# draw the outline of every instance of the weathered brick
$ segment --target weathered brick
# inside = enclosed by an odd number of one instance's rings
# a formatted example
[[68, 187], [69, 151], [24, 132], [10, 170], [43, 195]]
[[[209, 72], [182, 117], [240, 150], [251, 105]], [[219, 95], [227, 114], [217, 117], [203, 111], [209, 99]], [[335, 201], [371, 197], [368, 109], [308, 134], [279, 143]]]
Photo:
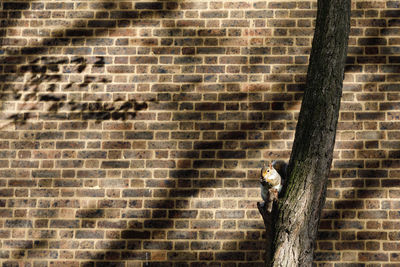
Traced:
[[194, 149], [210, 149], [208, 150], [217, 149], [222, 149], [223, 145], [223, 142], [221, 141], [198, 141], [194, 142]]
[[387, 233], [381, 232], [374, 232], [370, 231], [364, 232], [361, 231], [357, 233], [357, 239], [360, 240], [372, 240], [370, 239], [377, 240], [387, 240]]
[[193, 167], [196, 168], [218, 168], [222, 166], [222, 161], [220, 160], [195, 160], [193, 163]]
[[359, 211], [358, 216], [358, 218], [363, 219], [386, 219], [387, 217], [387, 212], [385, 211]]
[[79, 220], [60, 220], [56, 219], [58, 220], [51, 220], [50, 223], [50, 227], [55, 228], [79, 228]]
[[31, 141], [16, 141], [11, 143], [11, 148], [16, 149], [38, 149], [39, 147], [39, 142]]
[[77, 196], [80, 197], [104, 197], [104, 190], [102, 189], [78, 189], [76, 193]]
[[150, 139], [150, 140], [154, 138], [154, 136], [153, 132], [138, 132], [135, 131], [131, 132], [125, 132], [125, 138], [128, 139]]
[[111, 28], [116, 26], [116, 21], [110, 20], [89, 20], [88, 23], [88, 27], [96, 27], [107, 28]]
[[24, 249], [32, 249], [33, 247], [33, 243], [32, 241], [16, 240], [5, 240], [4, 243], [4, 247], [7, 248]]
[[147, 189], [125, 189], [124, 191], [123, 189], [122, 196], [125, 197], [151, 197], [151, 191]]
[[167, 238], [171, 240], [180, 239], [196, 239], [197, 237], [197, 232], [195, 231], [168, 231], [167, 236]]
[[236, 159], [245, 158], [246, 156], [246, 152], [244, 151], [228, 151], [222, 150], [217, 152], [217, 157], [219, 158], [228, 159], [232, 159], [232, 158]]
[[80, 239], [102, 239], [104, 236], [104, 231], [100, 230], [77, 230], [75, 234], [75, 238]]
[[139, 12], [137, 11], [126, 10], [116, 11], [112, 10], [110, 13], [110, 18], [115, 19], [131, 19], [138, 18], [139, 14]]
[[[222, 47], [197, 47], [196, 49], [196, 53], [199, 54], [225, 54], [226, 49]], [[203, 34], [205, 34], [204, 32]]]
[[103, 161], [101, 164], [101, 168], [108, 169], [112, 168], [110, 169], [117, 168], [115, 169], [125, 168], [129, 168], [130, 162], [128, 161]]
[[215, 255], [217, 260], [228, 261], [234, 260], [237, 261], [243, 261], [245, 258], [245, 253], [243, 252], [216, 252]]
[[150, 239], [150, 231], [143, 231], [129, 230], [125, 230], [121, 232], [121, 237], [124, 239]]
[[100, 209], [95, 209], [97, 210], [78, 210], [76, 213], [76, 217], [79, 218], [100, 218], [104, 216], [104, 210]]
[[59, 195], [59, 190], [57, 189], [31, 189], [30, 192], [31, 197], [58, 197]]
[[29, 3], [23, 2], [3, 2], [3, 9], [6, 10], [25, 10], [29, 9], [30, 5]]
[[246, 132], [239, 131], [235, 131], [233, 132], [222, 132], [218, 134], [218, 139], [223, 140], [227, 140], [231, 139], [236, 140], [246, 139]]
[[151, 141], [153, 142], [148, 142], [148, 148], [153, 149], [175, 149], [177, 145], [177, 142], [173, 141], [164, 141], [166, 142], [158, 141]]
[[0, 196], [3, 197], [12, 197], [14, 194], [14, 189], [9, 189], [4, 188], [0, 189]]
[[32, 228], [32, 222], [31, 220], [19, 219], [15, 219], [13, 220], [6, 220], [5, 223], [5, 227], [8, 228]]
[[359, 253], [358, 259], [361, 261], [388, 261], [388, 255], [385, 253], [377, 253], [361, 252], [363, 253]]
[[103, 252], [85, 251], [80, 251], [78, 250], [75, 254], [75, 258], [78, 259], [95, 260], [100, 260], [104, 259], [105, 255], [105, 253]]
[[153, 10], [162, 9], [163, 5], [163, 3], [161, 2], [142, 2], [138, 3], [135, 3], [135, 8], [138, 9], [148, 9]]
[[342, 209], [359, 209], [364, 207], [364, 203], [363, 201], [351, 200], [341, 200], [339, 201], [335, 201], [335, 208]]

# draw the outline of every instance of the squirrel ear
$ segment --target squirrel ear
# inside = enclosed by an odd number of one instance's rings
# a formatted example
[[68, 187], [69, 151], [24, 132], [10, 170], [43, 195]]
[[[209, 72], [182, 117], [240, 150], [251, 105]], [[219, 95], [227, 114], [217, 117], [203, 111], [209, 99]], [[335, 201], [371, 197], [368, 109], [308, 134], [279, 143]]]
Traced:
[[273, 168], [272, 163], [270, 163], [269, 166], [269, 168]]

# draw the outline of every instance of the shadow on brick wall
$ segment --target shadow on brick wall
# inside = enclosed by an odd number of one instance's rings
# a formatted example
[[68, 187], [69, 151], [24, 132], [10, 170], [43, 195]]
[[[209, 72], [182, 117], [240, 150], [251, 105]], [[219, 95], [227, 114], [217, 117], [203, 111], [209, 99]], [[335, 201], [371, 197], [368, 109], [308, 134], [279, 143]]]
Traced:
[[[11, 121], [17, 130], [26, 130], [23, 136], [36, 141], [12, 141], [15, 150], [32, 150], [39, 155], [40, 140], [55, 140], [59, 155], [54, 156], [56, 169], [31, 170], [34, 180], [24, 179], [23, 171], [17, 173], [16, 168], [39, 168], [38, 162], [16, 161], [11, 170], [2, 170], [10, 187], [31, 187], [31, 199], [14, 199], [14, 189], [3, 189], [0, 196], [9, 198], [8, 203], [0, 201], [1, 207], [29, 207], [29, 216], [36, 220], [14, 218], [5, 220], [5, 229], [28, 228], [28, 240], [21, 236], [3, 241], [3, 245], [13, 249], [3, 251], [1, 258], [13, 258], [3, 266], [18, 266], [18, 259], [35, 261], [35, 266], [58, 266], [62, 255], [66, 266], [124, 266], [127, 262], [136, 261], [144, 266], [190, 266], [216, 266], [227, 266], [234, 261], [244, 266], [262, 266], [263, 239], [260, 235], [264, 228], [254, 202], [245, 198], [258, 196], [258, 175], [264, 159], [289, 158], [285, 142], [271, 151], [271, 142], [293, 139], [296, 117], [290, 111], [299, 107], [305, 74], [297, 75], [294, 84], [286, 75], [270, 75], [267, 82], [279, 80], [280, 85], [295, 96], [279, 93], [262, 93], [269, 87], [250, 88], [248, 93], [239, 84], [249, 82], [246, 75], [270, 73], [269, 64], [275, 64], [278, 57], [265, 62], [262, 57], [271, 53], [271, 47], [230, 47], [218, 46], [217, 38], [228, 35], [226, 30], [193, 29], [207, 24], [191, 25], [183, 21], [178, 25], [161, 25], [163, 19], [176, 19], [184, 14], [177, 7], [185, 5], [201, 6], [205, 3], [165, 2], [130, 2], [88, 3], [98, 15], [95, 20], [93, 11], [76, 12], [76, 21], [61, 20], [57, 23], [64, 28], [50, 32], [42, 41], [31, 45], [18, 38], [2, 38], [2, 68], [1, 82], [2, 119]], [[336, 148], [354, 150], [362, 160], [339, 160], [337, 155], [330, 182], [329, 197], [335, 199], [341, 193], [334, 187], [344, 188], [342, 195], [346, 200], [328, 201], [321, 223], [318, 261], [336, 261], [340, 252], [330, 252], [334, 242], [340, 239], [337, 229], [353, 230], [361, 227], [355, 220], [382, 216], [382, 211], [375, 210], [356, 213], [356, 208], [367, 208], [364, 199], [381, 196], [382, 188], [390, 188], [398, 185], [397, 179], [391, 179], [390, 172], [381, 169], [398, 167], [394, 150], [385, 161], [380, 152], [366, 150], [379, 148], [379, 131], [396, 128], [389, 122], [366, 133], [361, 142], [339, 141]], [[363, 92], [358, 100], [371, 102], [382, 97], [379, 93], [363, 93], [367, 89], [384, 92], [397, 91], [397, 86], [378, 85], [383, 75], [359, 74], [358, 84], [345, 86], [339, 130], [359, 131], [364, 119], [384, 120], [385, 112], [391, 107], [379, 104], [378, 111], [365, 112], [346, 92]], [[84, 151], [86, 141], [70, 142], [56, 132], [30, 132], [43, 129], [33, 123], [40, 121], [60, 121], [58, 130], [71, 132], [88, 129], [90, 122], [104, 123], [105, 129], [119, 131], [121, 140], [99, 143], [96, 151]], [[350, 47], [347, 75], [363, 72], [362, 65], [369, 64], [369, 72], [377, 72], [383, 58], [376, 55], [382, 49], [390, 55], [398, 50], [385, 47], [381, 37], [374, 36]], [[68, 9], [69, 3], [3, 2], [3, 12], [12, 11], [14, 18], [2, 21], [2, 34], [13, 27], [25, 25], [20, 15], [34, 5], [45, 16], [49, 16], [44, 7]], [[342, 248], [365, 249], [364, 242], [352, 242], [363, 235], [348, 234], [348, 241], [342, 241]], [[136, 27], [145, 33], [147, 27], [157, 27], [154, 38], [147, 36], [129, 41], [125, 36], [136, 35]], [[231, 74], [222, 75], [224, 71], [212, 55], [240, 54], [220, 64], [228, 65]], [[281, 72], [296, 73], [304, 71], [307, 60], [303, 55], [299, 65], [282, 68]], [[77, 198], [96, 199], [98, 208], [90, 209], [68, 192], [73, 187]], [[82, 170], [85, 160], [102, 160], [101, 166], [90, 170]], [[112, 76], [139, 73], [134, 79], [116, 83]], [[175, 73], [177, 66], [186, 72], [169, 80], [160, 80], [156, 77]], [[130, 62], [113, 63], [110, 53], [115, 57], [122, 55], [133, 56]], [[148, 128], [132, 128], [135, 121], [150, 120], [154, 123]], [[121, 179], [107, 179], [107, 170], [121, 169]], [[84, 138], [102, 140], [102, 134], [93, 131]], [[388, 65], [383, 71], [388, 70], [396, 79], [398, 70]], [[13, 217], [12, 209], [4, 209], [3, 217]], [[66, 200], [45, 200], [60, 197], [60, 187]], [[63, 209], [74, 209], [74, 214], [61, 214]], [[395, 202], [387, 201], [383, 207], [396, 207]], [[237, 207], [228, 198], [240, 199]], [[392, 56], [388, 63], [397, 63], [397, 56]], [[284, 40], [277, 46], [294, 45]], [[132, 91], [136, 94], [128, 99], [124, 95]], [[123, 188], [120, 193], [112, 190], [113, 186]], [[305, 54], [310, 49], [304, 47], [298, 50]], [[18, 197], [29, 197], [20, 190]], [[62, 237], [55, 241], [57, 230]], [[390, 190], [388, 194], [397, 194], [397, 190]], [[275, 53], [284, 48], [275, 46]], [[116, 120], [124, 121], [119, 124], [111, 124]], [[118, 46], [112, 47], [113, 37]], [[110, 46], [111, 50], [104, 50], [103, 46]], [[122, 214], [113, 214], [117, 208]], [[382, 28], [381, 35], [389, 31]], [[167, 130], [171, 135], [162, 136]], [[394, 145], [388, 141], [387, 147]]]
[[[3, 253], [4, 258], [13, 258], [8, 262], [4, 262], [3, 266], [13, 266], [22, 260], [34, 261], [35, 266], [55, 266], [63, 263], [55, 260], [65, 257], [67, 266], [125, 266], [125, 260], [143, 261], [145, 266], [186, 266], [186, 261], [200, 260], [218, 265], [225, 261], [259, 261], [263, 242], [258, 231], [263, 228], [262, 223], [243, 226], [246, 231], [237, 231], [234, 221], [226, 221], [224, 226], [210, 222], [209, 214], [196, 208], [222, 208], [221, 201], [203, 201], [212, 190], [206, 189], [218, 189], [221, 197], [242, 194], [237, 190], [224, 189], [222, 178], [243, 178], [247, 176], [243, 171], [221, 170], [214, 173], [209, 168], [221, 168], [225, 160], [226, 168], [238, 168], [236, 159], [244, 159], [247, 152], [231, 150], [237, 149], [237, 140], [246, 140], [249, 131], [260, 130], [269, 126], [269, 122], [243, 123], [240, 129], [225, 130], [226, 121], [222, 122], [197, 122], [196, 132], [187, 137], [185, 132], [172, 133], [174, 139], [199, 139], [202, 133], [210, 131], [208, 139], [214, 141], [195, 141], [193, 150], [187, 146], [186, 151], [174, 151], [174, 158], [180, 161], [193, 160], [193, 168], [171, 166], [172, 161], [149, 161], [147, 168], [175, 168], [171, 170], [161, 170], [157, 175], [176, 179], [164, 181], [150, 180], [146, 186], [158, 188], [158, 200], [153, 200], [149, 189], [126, 189], [122, 191], [122, 199], [100, 200], [101, 209], [89, 209], [81, 207], [78, 200], [37, 201], [32, 199], [11, 201], [8, 207], [32, 207], [28, 216], [37, 220], [12, 218], [5, 220], [5, 227], [10, 229], [27, 228], [29, 240], [22, 238], [4, 241], [4, 245], [13, 250]], [[6, 54], [2, 58], [3, 71], [0, 97], [3, 104], [3, 120], [10, 120], [17, 130], [28, 130], [24, 135], [33, 137], [37, 140], [53, 138], [51, 133], [33, 133], [28, 131], [41, 129], [30, 122], [61, 120], [61, 130], [84, 130], [88, 124], [80, 121], [134, 120], [140, 111], [151, 110], [178, 110], [172, 124], [165, 124], [156, 130], [177, 130], [178, 121], [201, 121], [201, 112], [224, 110], [225, 104], [212, 102], [193, 104], [192, 92], [195, 84], [213, 81], [217, 76], [188, 75], [181, 75], [176, 82], [185, 84], [181, 86], [154, 86], [160, 91], [155, 98], [114, 99], [106, 94], [96, 95], [112, 82], [110, 75], [102, 75], [110, 62], [108, 57], [87, 46], [108, 43], [107, 38], [97, 38], [115, 27], [134, 19], [133, 26], [153, 26], [160, 22], [152, 20], [153, 16], [161, 18], [175, 18], [176, 11], [157, 11], [165, 5], [160, 2], [136, 4], [136, 10], [112, 11], [116, 3], [98, 3], [106, 10], [110, 10], [111, 20], [96, 19], [87, 21], [90, 26], [97, 29], [83, 29], [81, 24], [84, 20], [76, 22], [76, 26], [51, 32], [51, 36], [32, 46], [17, 38], [2, 38], [2, 51]], [[59, 190], [46, 187], [82, 188], [84, 180], [70, 179], [69, 170], [34, 170], [31, 175], [38, 180], [9, 179], [8, 186], [40, 187], [31, 191], [31, 197], [45, 198], [58, 196]], [[165, 38], [164, 46], [185, 46], [185, 57], [178, 59], [183, 64], [197, 64], [196, 53], [206, 54], [226, 52], [224, 47], [195, 48], [201, 38], [190, 43], [183, 39], [174, 45]], [[269, 109], [270, 105], [260, 102], [244, 106], [230, 104], [229, 112], [237, 111], [237, 120], [247, 120], [247, 110], [260, 111]], [[192, 36], [197, 31], [175, 28], [158, 30], [161, 36]], [[221, 101], [248, 101], [250, 93], [227, 93], [221, 96]], [[106, 197], [102, 189], [77, 189], [80, 197]], [[121, 222], [103, 219], [112, 218], [107, 208], [128, 208], [132, 209], [123, 213]], [[28, 10], [29, 3], [9, 2], [3, 4], [3, 10]], [[59, 160], [58, 168], [81, 168], [84, 160], [65, 161]], [[243, 210], [232, 213], [222, 211], [217, 214], [218, 218], [231, 219], [246, 217]], [[16, 149], [38, 149], [39, 141], [17, 141]], [[76, 208], [75, 219], [61, 219], [60, 208]], [[19, 26], [19, 11], [15, 11], [15, 20], [2, 21], [4, 34], [9, 26]], [[126, 167], [125, 161], [103, 161], [103, 168]], [[59, 149], [79, 149], [80, 145], [61, 141], [56, 143]], [[264, 148], [266, 144], [260, 140], [244, 145], [243, 149]], [[203, 30], [197, 32], [202, 38], [219, 36], [222, 32]], [[172, 142], [162, 141], [152, 143], [153, 149], [166, 149]], [[129, 73], [131, 66], [123, 65], [108, 71], [116, 73]], [[167, 259], [176, 263], [157, 261], [157, 252], [167, 251]], [[94, 178], [102, 178], [102, 169], [81, 175]], [[174, 53], [173, 49], [160, 48], [153, 50], [158, 55]], [[135, 131], [132, 138], [147, 139], [150, 133]], [[137, 64], [153, 63], [152, 57], [137, 57]], [[195, 222], [191, 230], [187, 231], [189, 220], [200, 216], [204, 219]], [[90, 155], [83, 150], [82, 158], [103, 158], [103, 154]], [[251, 72], [261, 73], [265, 68], [244, 66]], [[235, 75], [224, 77], [224, 82], [241, 82], [243, 77], [232, 81]], [[137, 40], [141, 46], [152, 45], [152, 39]], [[69, 98], [74, 92], [87, 94], [86, 98]], [[172, 68], [157, 67], [156, 73], [168, 73]], [[68, 260], [68, 250], [76, 250], [75, 260]], [[202, 72], [220, 72], [219, 68], [210, 66]], [[167, 9], [176, 9], [177, 2], [165, 3]], [[179, 92], [172, 101], [168, 101], [168, 92]], [[119, 150], [124, 147], [117, 144], [110, 144], [109, 149]], [[238, 187], [238, 181], [228, 181], [226, 186]], [[28, 162], [21, 160], [15, 167], [27, 167]], [[144, 201], [129, 201], [125, 198], [144, 197]], [[217, 226], [230, 230], [214, 234]], [[192, 198], [196, 199], [194, 209], [188, 210]], [[104, 229], [122, 229], [121, 235]], [[261, 121], [262, 114], [255, 114], [253, 120]], [[48, 3], [56, 8], [67, 3]], [[1, 196], [8, 197], [12, 190], [5, 190]], [[122, 53], [129, 53], [129, 46], [124, 46]], [[255, 185], [255, 181], [245, 182], [245, 186]], [[58, 230], [62, 240], [54, 240]], [[212, 131], [223, 130], [214, 138]], [[44, 3], [31, 3], [40, 9]], [[80, 75], [77, 80], [71, 82], [71, 76]], [[162, 230], [174, 227], [181, 230], [168, 231]], [[126, 172], [127, 175], [141, 175], [136, 172]], [[258, 220], [258, 214], [246, 215]], [[220, 238], [226, 242], [209, 240], [214, 238]], [[207, 45], [215, 45], [211, 37]], [[104, 237], [117, 240], [96, 240]], [[216, 90], [224, 90], [224, 86], [217, 86]], [[219, 250], [215, 256], [209, 250]], [[237, 252], [238, 248], [251, 252]], [[18, 42], [16, 49], [9, 47]], [[41, 16], [49, 16], [44, 10]], [[173, 240], [181, 240], [173, 246]], [[127, 86], [122, 92], [133, 88]], [[253, 205], [245, 201], [243, 205]], [[230, 144], [224, 148], [224, 142]], [[255, 231], [248, 231], [253, 226]]]
[[[92, 120], [99, 122], [106, 120], [121, 120], [134, 119], [138, 112], [147, 108], [147, 103], [155, 100], [138, 101], [133, 99], [112, 98], [111, 93], [101, 94], [105, 85], [111, 82], [112, 76], [103, 74], [105, 70], [105, 65], [110, 64], [111, 57], [102, 56], [105, 50], [95, 46], [111, 45], [112, 38], [102, 38], [111, 29], [115, 29], [118, 23], [124, 23], [124, 19], [137, 19], [137, 22], [146, 23], [143, 19], [152, 12], [141, 11], [145, 14], [139, 19], [139, 11], [134, 10], [118, 11], [111, 11], [111, 18], [89, 20], [84, 17], [93, 16], [93, 12], [77, 11], [69, 17], [79, 19], [72, 22], [55, 20], [55, 25], [72, 27], [38, 32], [38, 29], [26, 30], [22, 35], [31, 36], [40, 36], [42, 40], [38, 41], [33, 40], [33, 44], [27, 43], [26, 39], [18, 38], [7, 38], [7, 31], [13, 27], [25, 27], [24, 22], [21, 18], [22, 12], [26, 18], [50, 18], [50, 10], [73, 8], [74, 3], [55, 3], [3, 2], [3, 14], [10, 13], [9, 19], [2, 20], [1, 41], [1, 47], [2, 57], [0, 62], [3, 66], [2, 75], [0, 75], [1, 85], [0, 99], [3, 112], [2, 120], [10, 120], [13, 125], [20, 126], [26, 124], [29, 119], [35, 120]], [[116, 7], [118, 3], [108, 2], [90, 4], [96, 9], [111, 10]], [[162, 3], [136, 3], [138, 9], [162, 9]], [[161, 11], [160, 16], [168, 17], [169, 11]], [[121, 65], [114, 72], [126, 72]], [[86, 92], [83, 98], [73, 93]], [[68, 77], [75, 74], [81, 74], [78, 78]], [[33, 9], [41, 11], [28, 11], [31, 4]], [[14, 106], [9, 106], [11, 102], [19, 102]], [[91, 29], [84, 28], [86, 22]], [[7, 112], [11, 109], [17, 110], [14, 112]], [[72, 93], [69, 97], [66, 93]]]

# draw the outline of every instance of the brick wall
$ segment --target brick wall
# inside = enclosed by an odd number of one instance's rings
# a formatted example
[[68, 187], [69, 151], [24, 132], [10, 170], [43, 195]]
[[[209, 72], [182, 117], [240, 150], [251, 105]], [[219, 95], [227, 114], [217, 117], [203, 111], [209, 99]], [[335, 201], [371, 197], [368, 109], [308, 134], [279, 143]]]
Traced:
[[[5, 0], [0, 3], [1, 11], [0, 87], [1, 91], [0, 170], [0, 260], [3, 267], [176, 266], [262, 266], [264, 225], [255, 206], [260, 197], [258, 186], [259, 170], [263, 163], [276, 159], [288, 159], [302, 94], [312, 38], [316, 3], [308, 1], [108, 1], [17, 1]], [[335, 153], [326, 206], [322, 216], [315, 261], [319, 267], [400, 266], [400, 187], [400, 55], [400, 1], [353, 1], [352, 29]]]

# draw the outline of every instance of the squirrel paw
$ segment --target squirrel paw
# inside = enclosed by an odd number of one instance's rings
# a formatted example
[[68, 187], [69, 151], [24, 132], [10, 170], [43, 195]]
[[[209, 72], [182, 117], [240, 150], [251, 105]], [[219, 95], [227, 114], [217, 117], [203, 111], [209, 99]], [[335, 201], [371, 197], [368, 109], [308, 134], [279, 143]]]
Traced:
[[278, 200], [279, 191], [276, 189], [270, 189], [270, 194], [272, 195], [273, 199]]

